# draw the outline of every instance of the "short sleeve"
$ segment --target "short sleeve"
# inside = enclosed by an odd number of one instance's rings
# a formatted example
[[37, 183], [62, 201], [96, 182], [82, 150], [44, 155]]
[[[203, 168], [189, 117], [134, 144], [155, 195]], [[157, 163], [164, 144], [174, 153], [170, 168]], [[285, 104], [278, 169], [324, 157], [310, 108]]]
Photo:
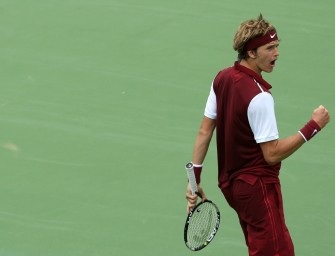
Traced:
[[217, 106], [216, 95], [213, 88], [213, 82], [212, 84], [209, 96], [208, 97], [205, 109], [204, 115], [209, 118], [215, 120], [217, 116]]
[[277, 125], [274, 108], [274, 102], [273, 98], [271, 94], [267, 92], [262, 92], [253, 98], [249, 105], [248, 110], [248, 117], [249, 123], [254, 135], [254, 139], [255, 139], [257, 143], [261, 143], [270, 141], [278, 139], [279, 135]]

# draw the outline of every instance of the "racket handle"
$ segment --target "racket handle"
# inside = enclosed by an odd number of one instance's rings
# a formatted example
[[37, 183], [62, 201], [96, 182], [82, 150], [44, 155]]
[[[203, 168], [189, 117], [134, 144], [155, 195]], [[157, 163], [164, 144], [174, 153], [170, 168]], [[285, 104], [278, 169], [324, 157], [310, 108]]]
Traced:
[[187, 174], [190, 186], [191, 186], [192, 194], [192, 195], [197, 194], [198, 190], [195, 176], [193, 168], [193, 164], [190, 162], [191, 163], [187, 163], [185, 167], [187, 171]]

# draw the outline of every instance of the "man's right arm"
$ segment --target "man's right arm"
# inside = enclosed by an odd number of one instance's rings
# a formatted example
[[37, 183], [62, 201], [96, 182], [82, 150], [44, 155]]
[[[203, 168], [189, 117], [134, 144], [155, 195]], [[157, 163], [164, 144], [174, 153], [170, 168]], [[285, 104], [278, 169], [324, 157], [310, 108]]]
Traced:
[[[204, 116], [198, 133], [195, 141], [193, 153], [193, 157], [192, 162], [196, 165], [201, 166], [204, 160], [207, 153], [214, 130], [216, 126], [216, 120]], [[195, 206], [197, 202], [197, 195], [192, 195], [191, 188], [189, 184], [187, 186], [186, 198], [188, 202], [187, 207], [187, 212], [189, 213], [191, 208]], [[202, 195], [202, 200], [206, 200], [206, 196], [200, 184], [198, 184], [198, 192]], [[200, 172], [195, 176], [198, 176], [197, 181], [197, 184], [200, 179], [200, 175], [202, 167], [201, 167]]]
[[197, 164], [202, 164], [204, 160], [207, 153], [208, 149], [213, 133], [214, 130], [216, 126], [216, 121], [215, 119], [211, 119], [205, 116], [204, 117], [202, 121], [201, 126], [197, 135], [194, 146], [192, 163]]

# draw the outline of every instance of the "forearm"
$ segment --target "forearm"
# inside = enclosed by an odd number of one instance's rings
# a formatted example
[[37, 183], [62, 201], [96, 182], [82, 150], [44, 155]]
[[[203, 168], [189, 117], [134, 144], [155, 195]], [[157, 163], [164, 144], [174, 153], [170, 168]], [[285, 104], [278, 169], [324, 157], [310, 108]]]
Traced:
[[196, 138], [193, 151], [193, 155], [192, 162], [195, 164], [202, 164], [204, 160], [208, 150], [215, 126], [216, 123], [215, 120], [210, 119], [206, 117], [204, 117], [199, 131]]
[[305, 141], [302, 136], [298, 133], [295, 134], [289, 137], [283, 139], [272, 141], [274, 142], [263, 143], [263, 145], [261, 145], [263, 152], [265, 160], [271, 165], [277, 164], [291, 155], [305, 143]]
[[200, 131], [199, 130], [194, 146], [192, 162], [196, 164], [202, 164], [206, 156], [210, 143], [212, 135], [213, 134], [204, 134]]

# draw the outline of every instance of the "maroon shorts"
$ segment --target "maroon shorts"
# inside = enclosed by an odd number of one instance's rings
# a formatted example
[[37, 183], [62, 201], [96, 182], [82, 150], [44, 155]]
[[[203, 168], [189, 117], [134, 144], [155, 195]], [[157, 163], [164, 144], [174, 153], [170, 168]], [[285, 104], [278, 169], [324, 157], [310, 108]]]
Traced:
[[252, 184], [241, 179], [237, 178], [232, 183], [230, 187], [222, 189], [222, 191], [229, 205], [237, 212], [242, 229], [244, 233], [250, 256], [294, 256], [294, 247], [288, 230], [285, 223], [280, 183], [265, 183], [260, 177]]

